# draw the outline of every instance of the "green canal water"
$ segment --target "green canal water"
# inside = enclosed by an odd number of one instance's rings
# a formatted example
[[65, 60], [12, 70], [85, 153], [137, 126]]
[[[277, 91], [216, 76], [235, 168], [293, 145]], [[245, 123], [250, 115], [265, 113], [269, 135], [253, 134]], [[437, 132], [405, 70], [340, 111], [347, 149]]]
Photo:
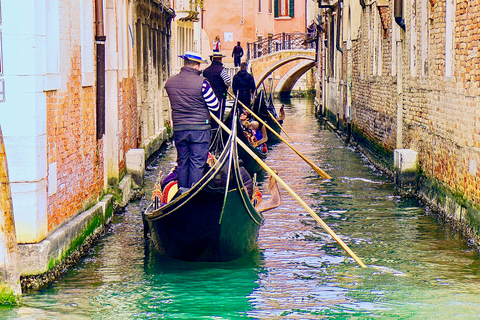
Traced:
[[[336, 135], [315, 119], [311, 100], [298, 99], [286, 108], [287, 119], [284, 126], [294, 141], [293, 146], [333, 177], [331, 181], [321, 181], [317, 174], [284, 144], [274, 145], [266, 161], [324, 220], [364, 262], [369, 268], [361, 269], [312, 218], [282, 189], [282, 206], [265, 214], [266, 220], [259, 234], [259, 249], [244, 258], [226, 263], [190, 263], [173, 260], [150, 251], [143, 237], [143, 228], [140, 214], [146, 206], [159, 170], [168, 171], [175, 158], [175, 148], [168, 146], [148, 165], [146, 175], [146, 198], [129, 205], [124, 213], [115, 216], [108, 232], [86, 256], [60, 279], [42, 290], [25, 294], [23, 307], [0, 309], [0, 319], [249, 319], [480, 319], [480, 254], [467, 246], [467, 241], [446, 226], [414, 199], [396, 197], [392, 181], [380, 173], [355, 149], [345, 145]], [[261, 191], [266, 187], [263, 181]]]

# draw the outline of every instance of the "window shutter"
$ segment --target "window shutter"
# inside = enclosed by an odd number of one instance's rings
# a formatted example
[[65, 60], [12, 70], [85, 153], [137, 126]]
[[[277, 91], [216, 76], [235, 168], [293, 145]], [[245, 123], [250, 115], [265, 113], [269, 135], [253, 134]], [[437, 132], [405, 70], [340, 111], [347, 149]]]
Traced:
[[274, 0], [274, 18], [278, 18], [279, 16], [279, 1], [281, 0]]
[[289, 7], [289, 16], [293, 18], [294, 16], [294, 0], [290, 0]]

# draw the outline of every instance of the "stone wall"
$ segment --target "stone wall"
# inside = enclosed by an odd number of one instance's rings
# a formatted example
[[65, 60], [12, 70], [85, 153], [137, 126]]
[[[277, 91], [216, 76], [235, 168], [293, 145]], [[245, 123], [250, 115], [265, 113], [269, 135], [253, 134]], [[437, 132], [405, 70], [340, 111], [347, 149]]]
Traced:
[[[432, 204], [462, 230], [469, 230], [478, 236], [480, 197], [480, 69], [480, 52], [478, 48], [480, 37], [479, 22], [471, 18], [479, 14], [480, 6], [478, 1], [456, 1], [455, 8], [448, 8], [446, 0], [433, 1], [419, 0], [412, 3], [405, 0], [404, 10], [405, 30], [400, 29], [393, 18], [394, 1], [374, 2], [362, 9], [362, 23], [358, 39], [352, 41], [352, 60], [348, 61], [344, 55], [341, 64], [352, 63], [352, 102], [351, 123], [355, 138], [378, 155], [383, 155], [388, 159], [395, 148], [409, 148], [418, 152], [420, 173], [422, 177], [417, 195]], [[345, 70], [340, 78], [330, 79], [329, 83], [336, 83], [338, 92], [342, 92], [340, 86], [349, 80]], [[340, 122], [339, 127], [346, 128], [345, 118], [340, 115], [339, 120], [332, 116], [332, 120]], [[337, 106], [326, 104], [327, 113], [335, 115]], [[386, 164], [392, 169], [393, 157]], [[343, 25], [342, 32], [348, 32], [347, 26]], [[450, 46], [449, 37], [453, 39]], [[341, 45], [346, 48], [347, 42]]]

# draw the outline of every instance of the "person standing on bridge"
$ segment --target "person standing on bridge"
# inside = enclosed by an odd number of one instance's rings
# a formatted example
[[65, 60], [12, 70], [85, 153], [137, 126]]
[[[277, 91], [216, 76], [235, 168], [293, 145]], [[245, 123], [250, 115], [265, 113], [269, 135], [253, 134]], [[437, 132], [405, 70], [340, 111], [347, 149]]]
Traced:
[[[223, 67], [222, 58], [226, 56], [219, 52], [214, 52], [210, 57], [212, 61], [211, 65], [203, 71], [203, 76], [207, 78], [220, 104], [219, 110], [213, 113], [222, 121], [224, 112], [226, 99], [227, 95], [227, 91], [231, 84], [231, 78], [226, 69]], [[212, 123], [212, 128], [216, 128], [219, 126], [215, 123]]]
[[217, 35], [213, 41], [213, 43], [212, 48], [213, 52], [220, 52], [221, 50], [221, 44], [220, 37]]
[[[254, 78], [251, 74], [247, 72], [247, 62], [242, 62], [240, 66], [240, 70], [233, 78], [232, 86], [234, 94], [237, 95], [238, 93], [238, 100], [244, 104], [245, 106], [250, 107], [252, 96], [254, 94], [256, 87]], [[239, 114], [241, 114], [243, 109], [239, 103]]]
[[173, 76], [168, 79], [165, 86], [171, 104], [175, 147], [177, 150], [177, 161], [178, 183], [178, 188], [190, 188], [201, 179], [206, 164], [211, 137], [211, 122], [209, 111], [216, 112], [219, 108], [219, 103], [209, 83], [205, 78], [201, 76], [200, 63], [206, 63], [199, 54], [187, 51], [184, 55], [179, 55], [180, 58], [184, 59], [184, 66], [181, 68], [180, 73]]
[[234, 64], [235, 68], [240, 67], [241, 62], [241, 58], [244, 54], [243, 48], [241, 46], [241, 42], [237, 40], [237, 44], [234, 48], [232, 52], [232, 56], [234, 59]]

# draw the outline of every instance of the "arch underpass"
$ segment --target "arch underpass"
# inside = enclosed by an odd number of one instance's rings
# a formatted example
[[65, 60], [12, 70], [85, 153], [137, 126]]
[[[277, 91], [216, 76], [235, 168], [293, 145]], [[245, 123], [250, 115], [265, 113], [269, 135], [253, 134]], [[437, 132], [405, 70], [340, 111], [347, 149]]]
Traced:
[[310, 49], [311, 50], [285, 50], [277, 52], [254, 59], [250, 60], [250, 66], [255, 78], [257, 89], [265, 79], [271, 79], [272, 83], [268, 84], [271, 86], [273, 85], [274, 91], [282, 95], [289, 94], [299, 78], [309, 70], [315, 66], [315, 51]]

